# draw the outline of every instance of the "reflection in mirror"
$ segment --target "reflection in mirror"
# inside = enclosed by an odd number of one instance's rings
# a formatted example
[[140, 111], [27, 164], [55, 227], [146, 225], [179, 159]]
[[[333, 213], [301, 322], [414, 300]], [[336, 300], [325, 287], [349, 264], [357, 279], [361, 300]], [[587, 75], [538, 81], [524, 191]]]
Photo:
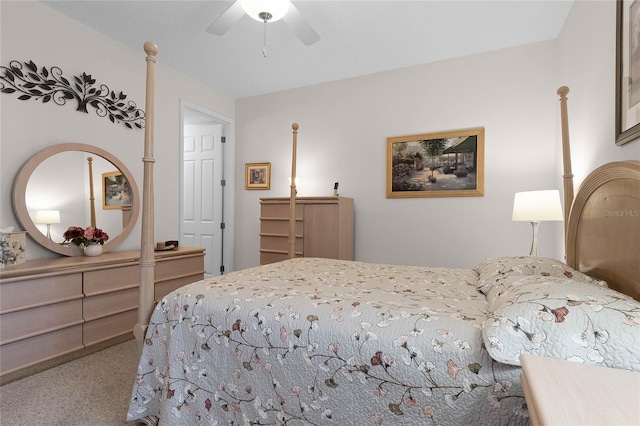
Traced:
[[[132, 175], [120, 160], [100, 148], [85, 144], [70, 143], [53, 146], [37, 153], [23, 165], [15, 179], [13, 189], [13, 207], [19, 222], [32, 238], [42, 246], [54, 252], [69, 256], [82, 256], [82, 251], [72, 244], [63, 244], [64, 239], [63, 234], [69, 226], [76, 226], [84, 228], [90, 225], [100, 228], [109, 235], [109, 239], [103, 246], [103, 253], [113, 249], [127, 237], [135, 225], [139, 210], [138, 190]], [[41, 218], [45, 212], [59, 212], [59, 224], [54, 219], [49, 223]]]
[[[104, 173], [110, 175], [105, 179], [109, 183], [112, 176], [116, 175], [122, 180], [127, 181], [113, 164], [103, 158], [82, 151], [68, 151], [53, 155], [36, 167], [28, 181], [25, 197], [26, 205], [31, 218], [43, 235], [47, 234], [47, 224], [37, 222], [36, 217], [36, 211], [51, 210], [59, 211], [60, 223], [51, 223], [50, 228], [51, 240], [57, 243], [63, 243], [63, 232], [70, 226], [77, 226], [85, 228], [92, 224], [91, 194], [90, 181], [93, 181], [93, 200], [95, 220], [93, 225], [103, 230], [111, 237], [118, 235], [123, 229], [123, 215], [119, 205], [116, 210], [109, 207], [108, 211], [103, 208], [104, 185], [102, 177]], [[88, 159], [91, 159], [93, 179], [89, 178], [89, 172]], [[107, 189], [107, 197], [111, 194], [109, 185]]]

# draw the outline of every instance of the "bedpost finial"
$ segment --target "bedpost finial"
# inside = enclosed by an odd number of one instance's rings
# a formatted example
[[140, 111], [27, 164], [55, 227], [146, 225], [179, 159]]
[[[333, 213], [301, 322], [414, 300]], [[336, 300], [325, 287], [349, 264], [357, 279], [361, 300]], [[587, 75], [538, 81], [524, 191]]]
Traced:
[[294, 122], [292, 125], [292, 129], [295, 131], [297, 131], [299, 128], [299, 124]]
[[557, 90], [557, 94], [561, 97], [566, 97], [566, 96], [569, 92], [569, 88], [566, 86], [562, 86]]
[[148, 41], [144, 43], [144, 48], [145, 52], [149, 55], [153, 55], [153, 56], [157, 55], [158, 51], [158, 46], [154, 43], [150, 41]]

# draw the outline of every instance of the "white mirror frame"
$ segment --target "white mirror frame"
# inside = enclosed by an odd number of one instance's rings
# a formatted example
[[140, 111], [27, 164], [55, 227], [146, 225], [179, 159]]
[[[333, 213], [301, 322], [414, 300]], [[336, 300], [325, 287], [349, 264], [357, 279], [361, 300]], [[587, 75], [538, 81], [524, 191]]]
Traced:
[[12, 192], [13, 200], [13, 208], [16, 216], [25, 231], [37, 242], [42, 246], [56, 253], [67, 256], [81, 256], [83, 252], [73, 245], [63, 245], [55, 242], [46, 237], [37, 227], [31, 218], [26, 203], [26, 190], [29, 179], [36, 168], [43, 162], [55, 154], [70, 151], [80, 151], [89, 153], [99, 156], [112, 163], [124, 176], [128, 181], [132, 192], [133, 198], [131, 214], [128, 222], [119, 234], [108, 241], [103, 246], [103, 252], [107, 252], [113, 249], [128, 237], [137, 221], [140, 208], [140, 201], [138, 189], [132, 174], [121, 161], [103, 149], [86, 144], [78, 143], [66, 143], [49, 147], [33, 155], [20, 169], [14, 181]]

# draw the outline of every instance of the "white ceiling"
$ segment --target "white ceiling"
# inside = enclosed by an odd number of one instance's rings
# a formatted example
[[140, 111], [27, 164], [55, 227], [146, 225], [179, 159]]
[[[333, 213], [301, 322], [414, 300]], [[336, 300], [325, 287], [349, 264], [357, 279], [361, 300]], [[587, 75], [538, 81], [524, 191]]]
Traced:
[[204, 32], [206, 28], [231, 5], [233, 1], [195, 0], [169, 1], [42, 1], [46, 4], [75, 19], [144, 54], [142, 47], [146, 40], [154, 41], [159, 47], [158, 61], [194, 78], [233, 98], [241, 98], [441, 60], [557, 38], [574, 0], [523, 0], [473, 1], [451, 0], [375, 1], [356, 0], [346, 1], [294, 1], [295, 6], [321, 37], [320, 41], [310, 46], [304, 46], [283, 20], [267, 24], [267, 58], [262, 56], [264, 25], [245, 15], [222, 37]]

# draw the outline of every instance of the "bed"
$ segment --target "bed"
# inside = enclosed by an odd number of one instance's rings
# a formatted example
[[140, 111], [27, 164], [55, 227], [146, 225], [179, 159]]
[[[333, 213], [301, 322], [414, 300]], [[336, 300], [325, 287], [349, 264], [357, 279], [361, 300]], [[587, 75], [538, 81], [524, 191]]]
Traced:
[[[172, 292], [145, 313], [143, 308], [135, 333], [143, 348], [128, 410], [128, 420], [152, 424], [326, 425], [331, 424], [453, 425], [474, 424], [526, 425], [530, 422], [520, 379], [519, 354], [526, 353], [640, 371], [640, 302], [629, 295], [639, 295], [640, 162], [628, 161], [604, 166], [585, 179], [572, 205], [566, 226], [568, 263], [532, 255], [487, 259], [470, 270], [295, 257], [279, 262], [192, 283]], [[152, 260], [145, 258], [144, 235], [141, 267], [142, 295]], [[150, 230], [153, 216], [143, 205], [143, 235]], [[566, 93], [561, 94], [564, 131], [566, 124]], [[145, 171], [143, 192], [153, 192]], [[153, 298], [142, 296], [141, 303], [150, 304]], [[563, 142], [568, 148], [568, 138], [563, 130]], [[293, 168], [295, 177], [295, 125]], [[571, 174], [565, 161], [565, 177]]]

